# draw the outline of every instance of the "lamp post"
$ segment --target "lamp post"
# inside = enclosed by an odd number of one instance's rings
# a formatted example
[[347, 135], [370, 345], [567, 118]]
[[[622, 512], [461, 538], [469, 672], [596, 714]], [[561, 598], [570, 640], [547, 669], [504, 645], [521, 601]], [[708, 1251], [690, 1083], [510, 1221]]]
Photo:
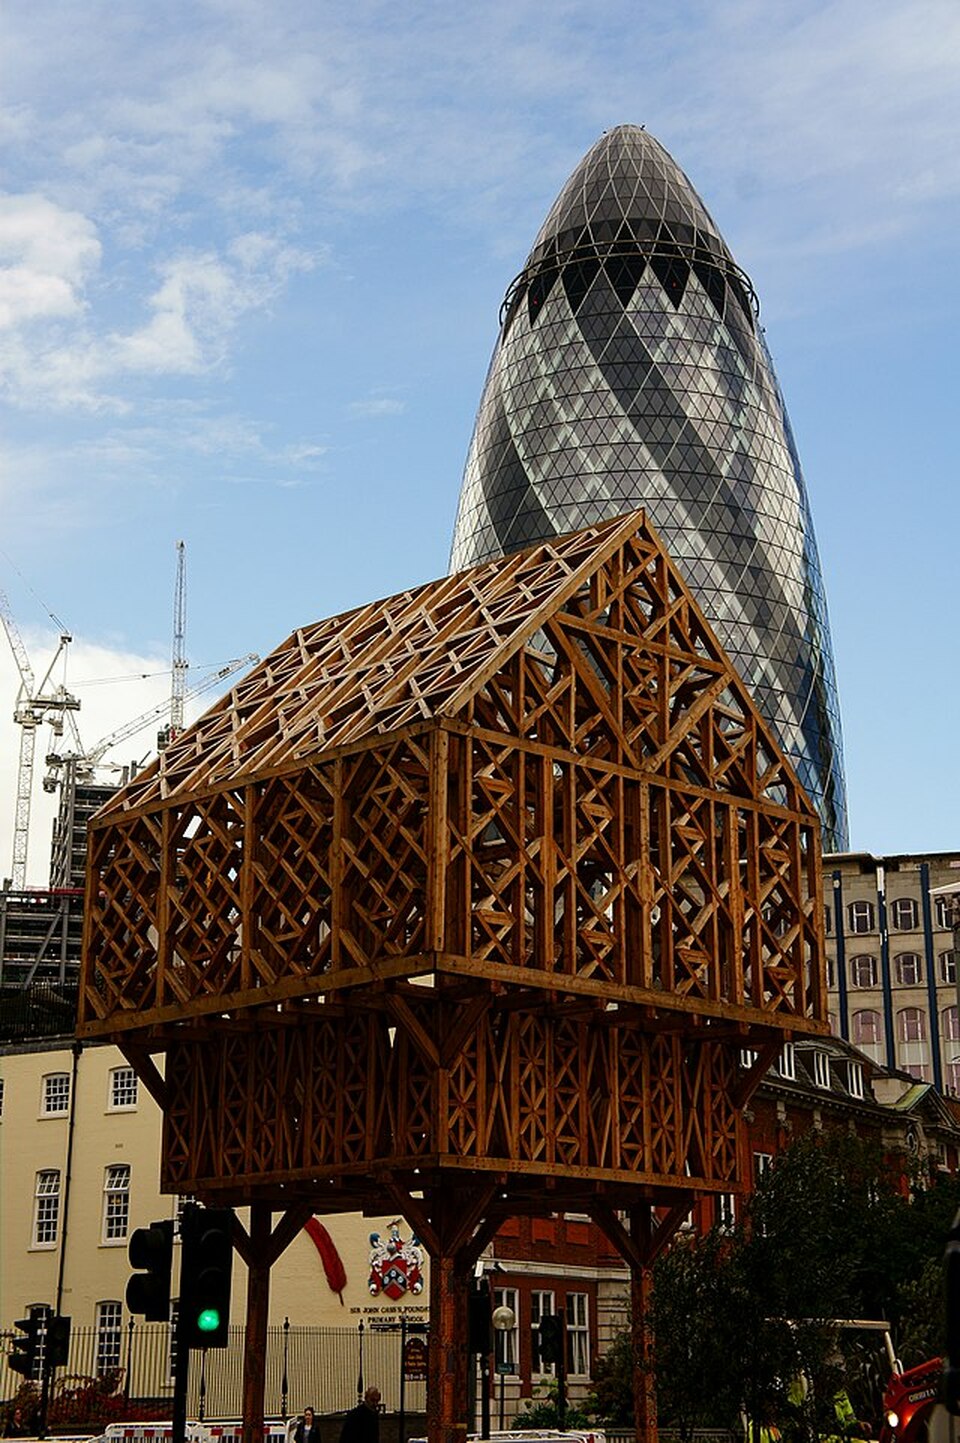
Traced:
[[502, 1432], [505, 1427], [505, 1376], [514, 1371], [513, 1361], [506, 1358], [507, 1349], [506, 1345], [507, 1335], [515, 1328], [516, 1318], [514, 1310], [506, 1305], [500, 1305], [493, 1310], [492, 1323], [498, 1338], [498, 1344], [495, 1351], [496, 1370], [499, 1375], [499, 1428]]

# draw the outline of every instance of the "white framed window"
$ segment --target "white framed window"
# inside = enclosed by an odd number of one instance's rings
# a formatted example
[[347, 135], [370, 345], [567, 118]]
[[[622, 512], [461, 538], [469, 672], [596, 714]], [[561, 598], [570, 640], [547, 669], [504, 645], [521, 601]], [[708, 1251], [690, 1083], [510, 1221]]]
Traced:
[[856, 988], [876, 988], [878, 981], [878, 963], [876, 957], [865, 954], [851, 956], [850, 963], [850, 986]]
[[943, 930], [953, 930], [953, 910], [952, 905], [954, 898], [940, 896], [934, 898], [936, 928]]
[[826, 956], [826, 973], [827, 987], [831, 990], [835, 988], [836, 984], [836, 976], [835, 961], [831, 956]]
[[854, 934], [865, 934], [874, 930], [874, 907], [871, 902], [864, 900], [851, 902], [848, 907], [849, 931]]
[[108, 1109], [112, 1111], [135, 1109], [138, 1102], [138, 1078], [134, 1068], [125, 1066], [111, 1069], [109, 1076]]
[[518, 1370], [519, 1308], [517, 1290], [513, 1288], [495, 1288], [493, 1292], [493, 1308], [508, 1307], [514, 1314], [514, 1325], [509, 1329], [494, 1328], [495, 1365], [505, 1368], [509, 1365], [515, 1375]]
[[826, 935], [830, 935], [832, 930], [832, 920], [831, 907], [828, 905], [824, 905], [824, 927]]
[[952, 1061], [947, 1063], [944, 1070], [945, 1078], [945, 1085], [948, 1093], [953, 1096], [960, 1096], [960, 1062]]
[[565, 1299], [567, 1352], [566, 1357], [568, 1376], [589, 1377], [590, 1366], [589, 1343], [588, 1308], [589, 1299], [586, 1293], [568, 1292]]
[[532, 1332], [531, 1371], [534, 1375], [554, 1372], [554, 1364], [544, 1364], [540, 1357], [539, 1334], [539, 1323], [543, 1317], [555, 1311], [555, 1296], [553, 1291], [533, 1290], [531, 1294], [531, 1326]]
[[96, 1303], [96, 1362], [97, 1376], [101, 1377], [109, 1371], [119, 1369], [121, 1364], [122, 1320], [122, 1306], [119, 1301], [109, 1300]]
[[852, 1031], [854, 1044], [860, 1047], [875, 1045], [881, 1041], [881, 1015], [878, 1011], [871, 1009], [864, 1009], [854, 1013], [852, 1017]]
[[895, 966], [895, 974], [898, 985], [905, 986], [917, 986], [921, 984], [922, 976], [921, 957], [915, 953], [903, 953], [897, 955], [894, 960]]
[[939, 975], [941, 983], [956, 985], [956, 955], [953, 950], [941, 952], [938, 958]]
[[66, 1071], [45, 1075], [42, 1081], [41, 1106], [41, 1116], [65, 1115], [69, 1112], [70, 1094], [70, 1076]]
[[860, 1063], [850, 1060], [847, 1064], [847, 1078], [848, 1090], [852, 1098], [862, 1099], [864, 1095], [863, 1069]]
[[829, 1055], [824, 1051], [818, 1049], [813, 1052], [813, 1066], [814, 1082], [816, 1086], [826, 1089], [830, 1088], [831, 1084], [829, 1060]]
[[954, 1042], [960, 1041], [960, 1019], [958, 1019], [958, 1009], [955, 1004], [944, 1009], [941, 1014], [941, 1029], [943, 1041]]
[[772, 1164], [772, 1155], [764, 1152], [754, 1152], [753, 1157], [753, 1173], [755, 1185], [759, 1183], [765, 1176]]
[[894, 899], [891, 903], [890, 912], [892, 925], [899, 930], [911, 930], [916, 929], [918, 922], [918, 904], [914, 898], [903, 897]]
[[780, 1077], [789, 1080], [796, 1080], [796, 1062], [795, 1045], [791, 1043], [785, 1043], [778, 1060], [777, 1069]]
[[57, 1241], [59, 1224], [61, 1175], [59, 1170], [40, 1170], [36, 1175], [33, 1239], [33, 1246], [37, 1248], [54, 1247]]
[[922, 1009], [914, 1007], [901, 1009], [897, 1014], [897, 1028], [900, 1041], [907, 1043], [925, 1041], [925, 1015]]
[[124, 1242], [127, 1238], [129, 1226], [130, 1166], [125, 1163], [106, 1167], [104, 1185], [103, 1218], [102, 1241], [107, 1244]]
[[758, 1055], [757, 1051], [750, 1049], [741, 1049], [739, 1057], [741, 1068], [749, 1070], [753, 1066], [757, 1059]]
[[736, 1220], [736, 1198], [734, 1193], [721, 1193], [716, 1196], [715, 1225], [721, 1231], [730, 1231], [734, 1228]]

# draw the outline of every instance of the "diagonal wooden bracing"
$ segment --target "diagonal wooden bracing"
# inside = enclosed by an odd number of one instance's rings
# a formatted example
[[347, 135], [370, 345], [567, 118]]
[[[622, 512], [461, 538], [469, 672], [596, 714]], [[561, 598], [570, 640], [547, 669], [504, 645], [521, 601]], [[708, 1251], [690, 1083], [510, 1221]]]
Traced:
[[[642, 1271], [652, 1255], [650, 1208], [667, 1208], [668, 1231], [697, 1190], [735, 1190], [741, 1173], [741, 1110], [759, 1076], [741, 1057], [769, 1058], [788, 1034], [826, 1031], [817, 822], [810, 804], [653, 531], [639, 513], [300, 629], [106, 807], [91, 826], [80, 1033], [118, 1040], [164, 1102], [163, 1187], [257, 1207], [259, 1233], [268, 1236], [269, 1209], [405, 1209], [435, 1255], [431, 1302], [442, 1338], [431, 1383], [434, 1438], [465, 1377], [449, 1290], [464, 1288], [476, 1252], [504, 1215], [569, 1208], [593, 1214]], [[619, 1207], [633, 1220], [629, 1234], [612, 1222]]]

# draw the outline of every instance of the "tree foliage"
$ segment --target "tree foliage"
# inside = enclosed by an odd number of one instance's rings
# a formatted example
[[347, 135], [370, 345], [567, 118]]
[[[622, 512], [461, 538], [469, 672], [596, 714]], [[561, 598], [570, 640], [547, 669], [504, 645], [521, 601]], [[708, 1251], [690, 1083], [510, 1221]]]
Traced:
[[[775, 1420], [786, 1437], [802, 1443], [837, 1432], [833, 1395], [844, 1386], [859, 1417], [876, 1422], [885, 1367], [881, 1335], [837, 1329], [837, 1319], [875, 1319], [889, 1322], [907, 1367], [939, 1352], [942, 1323], [942, 1259], [944, 1239], [960, 1200], [960, 1188], [953, 1178], [925, 1188], [916, 1177], [909, 1196], [903, 1191], [904, 1159], [886, 1159], [879, 1149], [848, 1134], [811, 1132], [784, 1149], [760, 1181], [735, 1230], [680, 1237], [655, 1265], [653, 1314], [659, 1418], [688, 1438], [696, 1427], [735, 1427], [744, 1416], [763, 1426]], [[625, 1335], [595, 1376], [597, 1416], [614, 1424], [632, 1417], [630, 1342]]]

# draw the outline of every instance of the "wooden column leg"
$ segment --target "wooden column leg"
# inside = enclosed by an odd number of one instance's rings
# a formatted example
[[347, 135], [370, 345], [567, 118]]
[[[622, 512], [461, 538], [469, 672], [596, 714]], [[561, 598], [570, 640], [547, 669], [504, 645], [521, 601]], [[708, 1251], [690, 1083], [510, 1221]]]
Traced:
[[427, 1416], [428, 1443], [465, 1443], [467, 1428], [466, 1415], [467, 1389], [466, 1310], [467, 1280], [456, 1267], [452, 1256], [442, 1255], [431, 1257], [430, 1282], [430, 1338], [429, 1342]]
[[633, 1372], [633, 1390], [637, 1443], [658, 1443], [654, 1342], [651, 1315], [653, 1276], [651, 1264], [637, 1261], [637, 1253], [648, 1258], [651, 1252], [652, 1207], [645, 1206], [629, 1210], [630, 1232], [636, 1247], [630, 1262]]
[[250, 1222], [250, 1242], [251, 1260], [248, 1267], [246, 1326], [244, 1344], [242, 1393], [243, 1399], [243, 1420], [242, 1443], [263, 1443], [264, 1401], [270, 1273], [271, 1210], [267, 1204], [255, 1202], [251, 1205]]

